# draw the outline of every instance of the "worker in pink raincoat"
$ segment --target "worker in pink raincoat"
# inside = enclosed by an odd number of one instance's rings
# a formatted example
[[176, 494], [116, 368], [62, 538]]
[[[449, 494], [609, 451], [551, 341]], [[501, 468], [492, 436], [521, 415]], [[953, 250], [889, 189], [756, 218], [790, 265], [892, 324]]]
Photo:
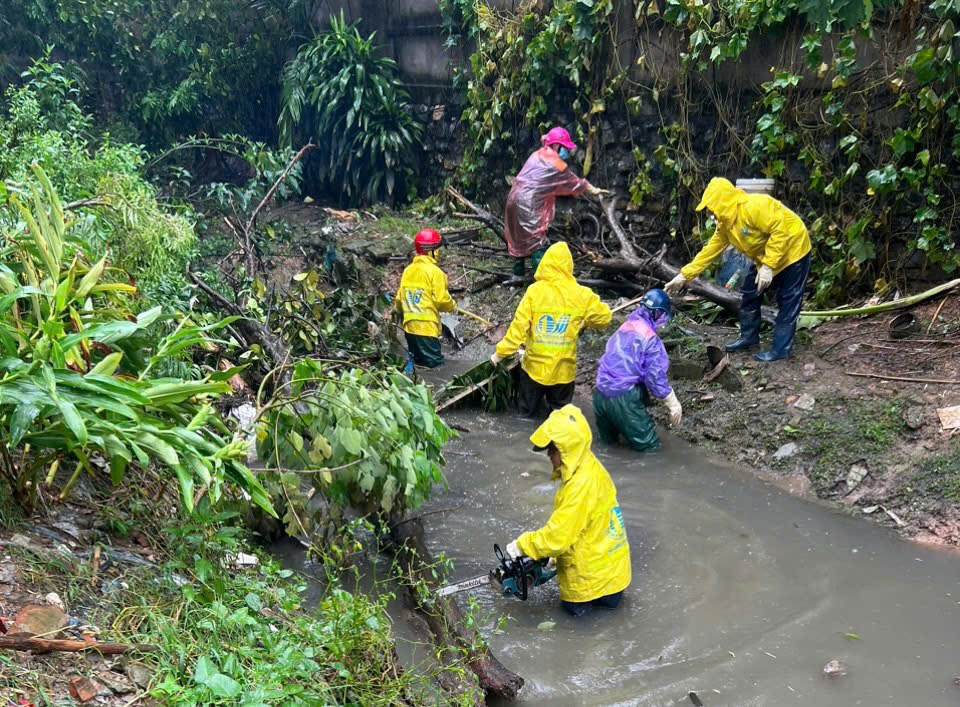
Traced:
[[530, 255], [534, 273], [548, 245], [547, 231], [555, 216], [555, 201], [557, 196], [599, 196], [610, 192], [595, 187], [587, 180], [579, 177], [570, 170], [566, 161], [577, 148], [566, 129], [555, 126], [541, 138], [542, 147], [531, 155], [514, 181], [506, 201], [504, 223], [509, 255], [517, 258], [513, 271], [516, 276], [523, 276], [525, 271], [525, 259]]

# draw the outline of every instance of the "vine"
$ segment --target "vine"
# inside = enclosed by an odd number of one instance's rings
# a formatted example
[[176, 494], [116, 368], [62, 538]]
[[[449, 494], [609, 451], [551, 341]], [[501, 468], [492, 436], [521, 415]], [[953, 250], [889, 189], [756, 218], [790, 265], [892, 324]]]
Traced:
[[[623, 4], [597, 0], [525, 1], [512, 13], [495, 10], [480, 0], [441, 1], [451, 43], [474, 42], [469, 71], [463, 78], [469, 139], [462, 177], [472, 177], [497, 171], [483, 168], [492, 161], [517, 163], [536, 143], [535, 134], [556, 121], [574, 128], [585, 147], [581, 169], [588, 174], [603, 157], [603, 144], [621, 141], [597, 138], [611, 116], [626, 118], [633, 164], [624, 185], [634, 205], [650, 209], [662, 227], [692, 252], [701, 229], [692, 208], [707, 180], [713, 175], [775, 177], [783, 189], [783, 199], [808, 223], [815, 245], [815, 297], [821, 304], [847, 296], [851, 286], [871, 287], [880, 294], [904, 278], [907, 265], [952, 273], [960, 267], [953, 226], [958, 205], [952, 180], [960, 161], [960, 37], [955, 26], [960, 9], [948, 0], [936, 0], [925, 8], [913, 0], [753, 0], [670, 0], [632, 3], [632, 26], [625, 26]], [[770, 43], [754, 46], [759, 37], [773, 37], [779, 53], [759, 91], [739, 87], [734, 74], [770, 55]]]

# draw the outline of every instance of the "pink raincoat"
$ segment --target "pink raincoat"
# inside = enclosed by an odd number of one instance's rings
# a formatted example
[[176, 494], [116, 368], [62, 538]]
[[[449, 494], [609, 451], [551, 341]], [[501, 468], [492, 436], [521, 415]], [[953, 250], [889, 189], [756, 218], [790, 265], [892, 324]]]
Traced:
[[548, 241], [546, 233], [555, 215], [555, 200], [557, 196], [578, 196], [584, 193], [589, 183], [586, 179], [581, 179], [571, 172], [567, 165], [554, 151], [544, 147], [533, 153], [515, 179], [506, 201], [504, 221], [508, 252], [511, 256], [520, 258], [529, 256], [537, 249], [546, 245]]

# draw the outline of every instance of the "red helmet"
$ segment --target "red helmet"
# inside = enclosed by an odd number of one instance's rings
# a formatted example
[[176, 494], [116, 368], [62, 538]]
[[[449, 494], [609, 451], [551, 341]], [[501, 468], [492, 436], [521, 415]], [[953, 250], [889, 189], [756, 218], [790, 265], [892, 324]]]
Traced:
[[414, 243], [417, 254], [421, 255], [426, 254], [436, 249], [442, 245], [442, 238], [440, 233], [434, 229], [423, 229], [414, 237]]

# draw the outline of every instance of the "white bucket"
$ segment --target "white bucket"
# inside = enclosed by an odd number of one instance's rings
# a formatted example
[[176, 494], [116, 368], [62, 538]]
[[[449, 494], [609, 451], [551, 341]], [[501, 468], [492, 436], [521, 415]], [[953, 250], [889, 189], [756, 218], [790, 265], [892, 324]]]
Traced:
[[772, 196], [775, 188], [775, 180], [771, 178], [745, 178], [741, 179], [737, 179], [735, 184], [736, 188], [740, 189], [748, 193], [753, 193], [766, 194]]

